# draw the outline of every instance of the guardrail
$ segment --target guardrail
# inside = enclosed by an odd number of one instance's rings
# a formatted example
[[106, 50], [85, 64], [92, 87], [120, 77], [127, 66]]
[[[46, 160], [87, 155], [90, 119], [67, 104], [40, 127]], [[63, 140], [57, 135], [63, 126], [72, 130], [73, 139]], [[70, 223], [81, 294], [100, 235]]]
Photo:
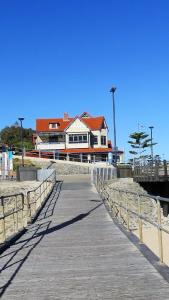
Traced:
[[116, 168], [112, 166], [106, 167], [96, 167], [94, 166], [91, 170], [91, 178], [92, 182], [93, 182], [98, 186], [99, 177], [102, 181], [109, 180], [110, 180], [114, 178], [117, 178], [117, 170]]
[[[163, 233], [169, 234], [169, 221], [167, 225], [162, 220], [162, 215], [161, 202], [165, 201], [169, 203], [169, 199], [163, 198], [158, 196], [154, 196], [147, 194], [138, 193], [126, 190], [114, 188], [110, 187], [109, 182], [104, 182], [98, 175], [96, 182], [95, 180], [96, 187], [101, 196], [104, 201], [106, 201], [113, 216], [115, 218], [123, 224], [128, 231], [133, 231], [132, 224], [134, 218], [136, 224], [137, 222], [138, 236], [141, 243], [145, 242], [143, 238], [144, 234], [144, 228], [147, 223], [152, 226], [156, 229], [157, 233], [158, 243], [158, 256], [162, 264], [164, 261], [164, 256]], [[153, 204], [153, 215], [147, 212], [147, 207], [143, 205], [145, 204], [145, 200]], [[135, 204], [133, 206], [133, 199]]]
[[54, 170], [51, 175], [50, 175], [36, 188], [32, 190], [28, 191], [27, 195], [28, 205], [27, 204], [28, 210], [28, 215], [30, 218], [34, 218], [39, 208], [43, 204], [44, 200], [44, 199], [48, 198], [49, 195], [56, 181], [56, 173]]
[[53, 188], [56, 181], [56, 171], [54, 170], [52, 174], [45, 179], [37, 188], [27, 192], [27, 194], [19, 193], [0, 197], [0, 244], [4, 243], [20, 231], [24, 229], [27, 225], [29, 223], [35, 218], [39, 211], [51, 192]]
[[148, 178], [149, 180], [153, 179], [156, 181], [165, 180], [169, 180], [169, 162], [165, 161], [167, 160], [160, 161], [160, 160], [158, 161], [150, 162], [143, 165], [135, 165], [134, 168], [133, 176], [135, 179]]
[[65, 153], [60, 150], [61, 151], [57, 150], [55, 151], [53, 150], [27, 150], [25, 153], [25, 157], [29, 157], [42, 158], [58, 160], [64, 160], [77, 162], [92, 163], [103, 161], [101, 162], [107, 162], [107, 157], [103, 157], [101, 153], [96, 155], [93, 155], [91, 152], [91, 157], [89, 159], [88, 155], [89, 153], [85, 153], [82, 155], [79, 154], [81, 153]]

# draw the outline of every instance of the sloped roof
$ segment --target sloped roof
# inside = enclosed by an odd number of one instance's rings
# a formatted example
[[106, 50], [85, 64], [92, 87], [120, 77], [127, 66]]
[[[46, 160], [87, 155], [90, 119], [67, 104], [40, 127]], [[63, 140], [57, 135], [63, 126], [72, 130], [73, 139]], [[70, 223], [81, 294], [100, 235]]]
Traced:
[[[64, 132], [64, 131], [77, 117], [77, 116], [73, 118], [69, 118], [68, 120], [64, 120], [63, 118], [59, 118], [43, 119], [36, 119], [36, 131], [39, 132]], [[99, 117], [94, 117], [82, 118], [84, 117], [78, 118], [91, 130], [100, 130], [104, 121], [105, 120], [103, 116], [97, 116]], [[59, 124], [58, 128], [54, 129], [50, 129], [49, 126], [50, 123], [59, 123]]]
[[[72, 122], [73, 118], [69, 118], [69, 120], [63, 120], [63, 118], [54, 118], [50, 119], [36, 119], [36, 131], [39, 132], [63, 132], [71, 122]], [[50, 123], [58, 123], [60, 124], [58, 128], [54, 129], [50, 129], [49, 126]]]
[[102, 116], [98, 116], [100, 117], [83, 118], [82, 119], [83, 122], [92, 130], [100, 130], [104, 121], [104, 117]]

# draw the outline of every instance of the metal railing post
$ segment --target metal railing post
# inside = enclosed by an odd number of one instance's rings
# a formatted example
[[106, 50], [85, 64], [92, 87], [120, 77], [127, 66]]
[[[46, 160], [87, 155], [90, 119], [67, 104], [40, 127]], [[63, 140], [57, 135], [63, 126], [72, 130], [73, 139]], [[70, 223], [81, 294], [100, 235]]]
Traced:
[[16, 220], [15, 225], [15, 232], [19, 231], [18, 230], [18, 217], [17, 204], [17, 196], [15, 196], [15, 222]]
[[137, 197], [138, 203], [138, 218], [139, 232], [139, 237], [141, 244], [143, 241], [143, 228], [142, 224], [141, 211], [141, 207], [140, 196], [138, 193]]
[[159, 254], [160, 262], [163, 263], [163, 243], [162, 236], [161, 221], [161, 209], [159, 197], [157, 197], [157, 210], [158, 226], [158, 238]]
[[6, 239], [6, 233], [5, 218], [4, 203], [4, 198], [2, 195], [1, 199], [2, 211], [2, 217], [3, 217], [2, 221], [2, 225], [3, 239], [3, 243]]
[[27, 214], [28, 222], [30, 220], [32, 215], [31, 212], [31, 205], [30, 200], [31, 198], [30, 193], [32, 192], [28, 191], [27, 196]]
[[122, 218], [121, 209], [120, 196], [120, 191], [118, 191], [118, 199], [119, 213], [119, 220], [123, 219]]
[[127, 229], [129, 232], [130, 228], [130, 219], [128, 207], [128, 203], [127, 192], [126, 194], [126, 217], [127, 221], [126, 219], [127, 223], [126, 221], [127, 225]]
[[24, 207], [24, 196], [22, 193], [21, 198], [21, 208], [22, 206], [21, 213], [21, 228], [25, 227], [24, 226], [24, 213], [23, 215]]

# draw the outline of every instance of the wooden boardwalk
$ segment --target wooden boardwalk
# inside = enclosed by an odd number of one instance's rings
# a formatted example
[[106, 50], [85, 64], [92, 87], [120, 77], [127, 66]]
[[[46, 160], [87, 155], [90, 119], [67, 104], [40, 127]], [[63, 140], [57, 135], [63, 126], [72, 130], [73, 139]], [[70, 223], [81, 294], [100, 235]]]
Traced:
[[[13, 245], [2, 254], [0, 258], [0, 266], [1, 270], [0, 279], [0, 290], [2, 299], [19, 300], [33, 300], [37, 299], [44, 300], [56, 299], [60, 300], [64, 299], [69, 300], [83, 299], [88, 300], [100, 299], [104, 300], [133, 299], [141, 299], [154, 300], [169, 299], [169, 285], [157, 271], [128, 239], [112, 221], [94, 188], [91, 184], [88, 176], [66, 176], [62, 185], [58, 183], [51, 196], [35, 223], [29, 227], [26, 233]], [[59, 187], [61, 187], [61, 191], [59, 194]]]

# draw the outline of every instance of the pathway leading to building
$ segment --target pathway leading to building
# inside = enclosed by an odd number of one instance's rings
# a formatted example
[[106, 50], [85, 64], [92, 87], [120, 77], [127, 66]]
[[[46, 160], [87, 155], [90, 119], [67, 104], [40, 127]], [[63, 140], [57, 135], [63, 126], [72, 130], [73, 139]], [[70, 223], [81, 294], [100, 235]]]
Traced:
[[89, 175], [80, 175], [76, 176], [65, 176], [63, 183], [58, 182], [52, 194], [38, 218], [36, 222], [30, 226], [25, 234], [13, 245], [0, 256], [0, 266], [1, 270], [0, 279], [0, 294], [2, 299], [11, 300], [21, 299], [28, 300], [49, 300], [54, 299], [91, 300], [100, 299], [104, 300], [133, 299], [142, 299], [154, 300], [169, 299], [169, 285], [157, 271], [128, 239], [113, 222], [107, 212], [90, 180]]

